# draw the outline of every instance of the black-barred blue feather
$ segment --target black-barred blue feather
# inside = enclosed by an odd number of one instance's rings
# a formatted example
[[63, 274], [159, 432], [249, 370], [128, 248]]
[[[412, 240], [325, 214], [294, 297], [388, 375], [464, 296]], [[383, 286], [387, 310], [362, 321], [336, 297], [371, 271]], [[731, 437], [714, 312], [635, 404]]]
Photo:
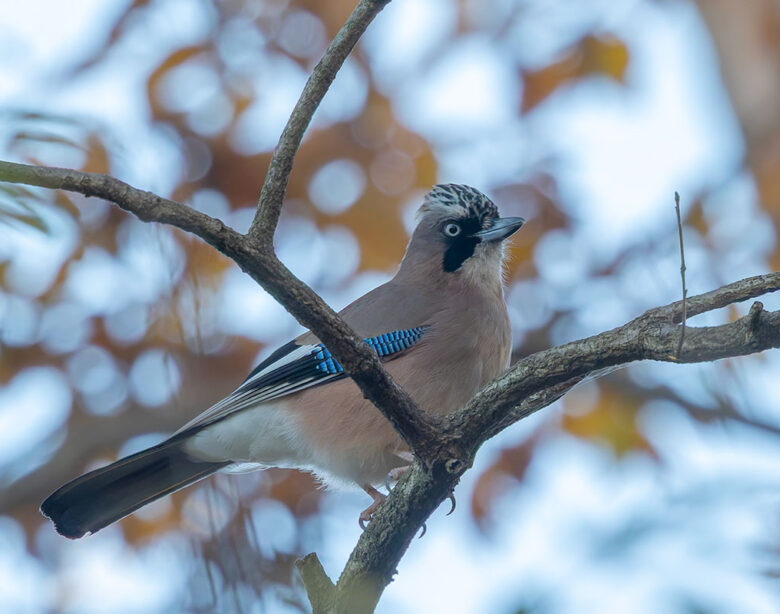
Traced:
[[[412, 347], [424, 335], [425, 327], [416, 327], [411, 329], [390, 332], [379, 336], [365, 339], [366, 343], [374, 349], [380, 357], [388, 357]], [[312, 352], [314, 359], [320, 361], [317, 365], [318, 370], [328, 374], [342, 373], [343, 369], [323, 344], [319, 344]]]
[[[179, 430], [179, 434], [191, 428], [202, 428], [238, 411], [309, 388], [346, 377], [344, 370], [323, 343], [299, 346], [293, 341], [278, 349], [256, 367], [242, 384], [231, 394]], [[426, 325], [392, 332], [364, 339], [382, 359], [392, 359], [417, 344], [427, 331]]]

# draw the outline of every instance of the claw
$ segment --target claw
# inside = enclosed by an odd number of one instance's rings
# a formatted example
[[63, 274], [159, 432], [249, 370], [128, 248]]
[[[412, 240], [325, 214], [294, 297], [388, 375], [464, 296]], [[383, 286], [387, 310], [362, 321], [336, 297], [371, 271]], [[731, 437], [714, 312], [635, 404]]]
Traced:
[[385, 500], [386, 496], [378, 491], [370, 485], [363, 485], [362, 488], [373, 500], [372, 504], [362, 511], [359, 517], [359, 525], [363, 531], [366, 529], [366, 523], [372, 519], [373, 515]]
[[451, 508], [447, 514], [445, 515], [449, 516], [455, 511], [456, 507], [456, 500], [453, 492], [452, 491], [449, 495], [449, 499], [451, 503]]
[[426, 534], [427, 530], [427, 526], [426, 523], [423, 523], [421, 532], [419, 536], [418, 535], [418, 539], [422, 539], [422, 537]]

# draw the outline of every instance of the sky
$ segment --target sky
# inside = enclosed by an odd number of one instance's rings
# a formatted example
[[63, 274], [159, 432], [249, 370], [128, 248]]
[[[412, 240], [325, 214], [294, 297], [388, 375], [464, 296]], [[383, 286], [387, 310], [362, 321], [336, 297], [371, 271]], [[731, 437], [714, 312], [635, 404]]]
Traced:
[[[571, 232], [549, 233], [536, 248], [535, 259], [550, 302], [570, 300], [574, 292], [590, 292], [592, 309], [581, 312], [577, 331], [560, 329], [560, 342], [622, 323], [644, 309], [676, 299], [679, 294], [673, 192], [680, 191], [684, 208], [703, 183], [732, 176], [744, 153], [739, 130], [720, 83], [714, 51], [695, 8], [687, 2], [596, 2], [594, 13], [632, 48], [628, 96], [606, 79], [579, 84], [518, 122], [519, 83], [501, 56], [507, 50], [476, 34], [438, 55], [423, 73], [413, 67], [433, 54], [458, 24], [450, 1], [393, 0], [362, 42], [403, 122], [435, 143], [441, 180], [480, 185], [514, 174], [541, 156], [554, 156], [563, 167], [561, 191], [576, 222]], [[774, 485], [780, 452], [772, 442], [747, 430], [736, 437], [712, 427], [695, 427], [671, 406], [645, 415], [644, 429], [677, 481], [665, 482], [647, 459], [635, 457], [616, 467], [606, 452], [572, 438], [551, 440], [534, 459], [525, 485], [502, 498], [492, 536], [479, 535], [465, 510], [447, 518], [442, 508], [429, 520], [427, 536], [411, 545], [377, 612], [508, 612], [530, 588], [559, 612], [656, 613], [678, 607], [668, 586], [669, 570], [679, 568], [680, 587], [722, 611], [777, 612], [776, 590], [757, 574], [745, 544], [759, 543], [777, 509], [777, 495], [753, 498], [747, 510], [724, 504], [708, 490], [692, 493], [690, 487], [717, 489], [721, 483], [738, 483], [743, 472]], [[82, 115], [110, 127], [129, 155], [121, 178], [165, 194], [178, 163], [173, 147], [143, 127], [146, 110], [137, 86], [168, 46], [200, 37], [208, 20], [196, 3], [173, 0], [150, 17], [152, 43], [126, 40], [133, 59], [109, 59], [98, 73], [77, 78], [62, 99], [50, 100], [52, 75], [83, 57], [126, 2], [30, 0], [23, 3], [0, 0], [0, 104], [3, 108], [32, 107]], [[145, 612], [171, 604], [187, 577], [175, 564], [188, 545], [176, 534], [137, 550], [128, 549], [115, 526], [89, 539], [60, 546], [52, 531], [41, 530], [37, 546], [55, 552], [65, 576], [56, 577], [27, 556], [20, 528], [0, 517], [0, 610], [8, 612], [39, 612], [66, 590], [70, 612]], [[0, 391], [0, 460], [16, 458], [35, 441], [43, 441], [66, 420], [71, 395], [63, 375], [44, 367], [26, 372]], [[302, 222], [280, 238], [279, 254], [305, 282], [327, 275], [350, 280], [345, 291], [324, 297], [338, 307], [388, 278], [384, 271], [355, 274], [360, 247], [338, 226], [323, 234]], [[180, 264], [173, 244], [166, 247], [165, 232], [127, 227], [129, 233], [152, 233], [167, 251], [168, 269], [149, 275], [148, 253], [128, 247], [119, 264], [90, 253], [68, 288], [74, 300], [99, 312], [113, 303], [118, 288], [141, 301], [162, 292]], [[246, 276], [228, 273], [212, 327], [267, 343], [286, 341], [299, 327]], [[14, 231], [0, 240], [0, 254], [18, 254], [10, 273], [33, 294], [75, 245], [76, 230], [53, 213], [54, 237]], [[737, 176], [726, 188], [748, 203], [739, 215], [724, 213], [720, 237], [738, 251], [723, 273], [732, 279], [761, 272], [774, 237], [763, 231], [760, 216], [748, 214], [756, 193], [749, 179]], [[273, 145], [306, 77], [293, 63], [274, 66], [274, 94], [248, 116], [246, 130], [234, 142], [245, 151], [261, 151]], [[159, 405], [182, 384], [175, 367], [153, 354], [127, 378], [120, 377], [108, 356], [79, 356], [97, 367], [93, 381], [100, 390], [122, 386], [139, 404]], [[657, 243], [651, 259], [621, 289], [630, 300], [618, 305], [594, 288], [580, 289], [576, 280], [633, 241], [641, 232]], [[335, 493], [326, 498], [321, 559], [330, 577], [338, 576], [360, 530], [343, 522], [365, 506], [362, 494]], [[335, 121], [357, 111], [365, 93], [358, 67], [348, 66], [315, 121]], [[32, 305], [2, 296], [3, 340], [21, 343], [31, 335]], [[289, 513], [272, 505], [257, 512], [271, 531], [260, 540], [269, 548], [289, 548]], [[773, 376], [743, 372], [761, 416], [773, 416], [778, 390]], [[488, 442], [480, 452], [479, 466], [486, 466], [504, 446], [521, 438], [546, 419], [539, 414]], [[657, 365], [641, 377], [684, 379], [697, 395], [696, 382], [707, 379], [707, 367]], [[694, 294], [727, 280], [713, 279], [693, 239], [689, 253], [689, 286]], [[608, 551], [596, 552], [586, 534], [617, 539], [628, 534], [632, 541], [630, 563]], [[317, 206], [335, 211], [363, 191], [359, 180], [337, 198], [320, 197]], [[355, 174], [335, 164], [317, 180], [327, 187]], [[81, 329], [74, 325], [68, 336], [52, 330], [49, 343], [76, 347]], [[344, 251], [337, 267], [324, 269], [319, 258], [337, 244]], [[658, 522], [652, 511], [662, 507], [667, 525], [651, 537], [641, 521]], [[543, 62], [548, 32], [528, 32]], [[695, 497], [713, 499], [702, 516], [690, 514]], [[466, 499], [479, 470], [468, 473], [459, 489]], [[533, 316], [527, 308], [511, 306], [514, 323]], [[131, 154], [134, 148], [154, 149], [156, 155], [137, 161]], [[135, 383], [160, 372], [165, 374], [155, 386]], [[592, 392], [585, 383], [576, 393], [584, 405]], [[495, 1], [493, 20], [511, 3]], [[201, 206], [226, 211], [225, 205], [206, 199]], [[558, 24], [562, 29], [583, 27], [580, 19]], [[540, 135], [547, 135], [544, 152], [533, 149]], [[626, 517], [638, 519], [638, 526], [622, 526]], [[284, 611], [278, 603], [267, 603], [270, 612]], [[312, 198], [329, 190], [312, 186]], [[746, 232], [757, 240], [740, 246]], [[111, 411], [111, 398], [102, 398], [101, 406]], [[529, 281], [523, 292], [538, 290]], [[562, 411], [559, 403], [544, 412]]]

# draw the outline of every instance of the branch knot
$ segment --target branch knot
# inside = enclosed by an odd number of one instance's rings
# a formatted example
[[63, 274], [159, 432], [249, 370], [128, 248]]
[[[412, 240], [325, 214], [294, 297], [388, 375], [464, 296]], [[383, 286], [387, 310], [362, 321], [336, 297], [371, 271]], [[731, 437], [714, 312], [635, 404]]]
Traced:
[[456, 474], [460, 472], [464, 467], [463, 461], [457, 458], [451, 458], [446, 461], [444, 465], [445, 470], [450, 474]]

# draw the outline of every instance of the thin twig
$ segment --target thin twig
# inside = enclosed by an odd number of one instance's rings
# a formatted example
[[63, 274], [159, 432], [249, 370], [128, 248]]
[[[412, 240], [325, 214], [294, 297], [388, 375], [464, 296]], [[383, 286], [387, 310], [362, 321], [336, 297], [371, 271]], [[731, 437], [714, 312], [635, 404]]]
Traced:
[[294, 159], [304, 135], [316, 110], [329, 88], [342, 64], [374, 18], [390, 0], [361, 0], [328, 47], [310, 75], [275, 148], [261, 192], [255, 216], [247, 235], [266, 247], [271, 245], [285, 195]]
[[687, 295], [686, 280], [685, 276], [686, 268], [684, 256], [683, 228], [681, 218], [679, 193], [675, 191], [675, 206], [679, 236], [681, 263], [680, 271], [682, 286], [682, 317], [680, 335], [675, 356], [678, 360], [680, 358], [686, 330], [687, 310]]

